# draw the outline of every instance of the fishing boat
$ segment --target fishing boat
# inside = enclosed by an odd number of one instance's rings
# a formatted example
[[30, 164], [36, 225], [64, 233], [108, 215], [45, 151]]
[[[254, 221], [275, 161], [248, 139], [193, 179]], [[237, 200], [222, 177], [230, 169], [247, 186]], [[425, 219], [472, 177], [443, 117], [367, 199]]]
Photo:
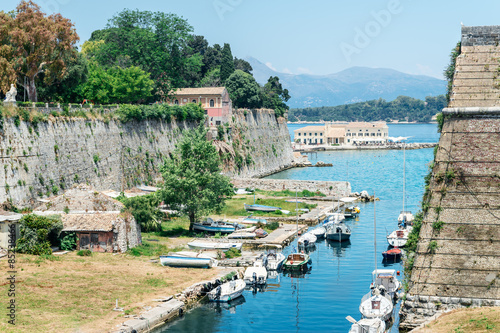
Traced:
[[398, 223], [408, 225], [412, 225], [414, 220], [414, 215], [410, 212], [412, 211], [401, 211], [398, 217]]
[[256, 261], [253, 266], [247, 268], [244, 274], [244, 280], [246, 284], [251, 285], [262, 285], [266, 284], [267, 280], [267, 271], [262, 262], [260, 261]]
[[377, 286], [364, 296], [359, 307], [359, 310], [363, 317], [363, 318], [372, 319], [378, 318], [383, 321], [388, 321], [392, 316], [393, 307], [393, 303], [391, 298], [385, 291], [383, 286]]
[[233, 300], [241, 296], [246, 286], [246, 284], [243, 280], [239, 279], [224, 283], [208, 293], [207, 294], [210, 301], [215, 302], [228, 302]]
[[308, 232], [300, 237], [298, 240], [298, 247], [306, 248], [311, 246], [315, 246], [315, 243], [317, 239], [317, 237], [311, 233]]
[[315, 238], [321, 239], [325, 237], [326, 232], [326, 228], [321, 226], [318, 227], [310, 231], [309, 232], [315, 236], [317, 237]]
[[397, 278], [397, 274], [395, 270], [391, 269], [377, 269], [372, 272], [372, 280], [371, 289], [382, 286], [385, 293], [390, 296], [391, 300], [395, 301], [397, 297], [397, 293], [401, 287], [401, 283]]
[[326, 214], [326, 218], [324, 222], [324, 224], [332, 222], [332, 223], [336, 223], [341, 222], [346, 219], [343, 213], [339, 211], [336, 212]]
[[287, 258], [283, 264], [283, 269], [286, 270], [306, 270], [310, 261], [310, 258], [308, 254], [302, 253], [293, 253], [287, 256]]
[[249, 205], [245, 203], [244, 202], [244, 207], [246, 211], [256, 211], [269, 212], [273, 212], [282, 208], [278, 207], [277, 207], [262, 205], [257, 204]]
[[262, 260], [264, 265], [268, 271], [273, 271], [280, 270], [282, 266], [282, 265], [286, 258], [285, 257], [281, 252], [277, 252], [273, 250], [268, 251], [270, 252], [265, 253], [263, 258]]
[[[303, 252], [305, 251], [299, 252], [295, 251], [289, 255], [283, 264], [283, 270], [292, 271], [304, 271], [308, 269], [308, 265], [311, 261], [309, 255]], [[298, 209], [297, 190], [295, 199], [296, 203], [296, 239], [298, 236]], [[297, 240], [297, 248], [299, 245], [299, 240]], [[312, 237], [316, 238], [313, 234]], [[308, 242], [309, 244], [309, 239]]]
[[[358, 206], [350, 205], [351, 206], [346, 206], [342, 211], [343, 214], [345, 218], [355, 218], [360, 213], [360, 209]], [[357, 200], [357, 198], [349, 197], [344, 197], [339, 200], [345, 204], [351, 203]]]
[[196, 231], [202, 232], [221, 233], [231, 233], [235, 231], [239, 225], [235, 224], [231, 224], [223, 221], [215, 221], [211, 218], [207, 218], [205, 221], [193, 224], [193, 229]]
[[337, 241], [341, 242], [350, 240], [351, 231], [346, 225], [345, 223], [341, 222], [340, 223], [336, 223], [328, 224], [326, 230], [326, 238], [333, 241]]
[[398, 230], [393, 231], [392, 233], [387, 236], [387, 240], [389, 244], [390, 245], [394, 247], [404, 247], [406, 244], [408, 240], [409, 231], [405, 226], [401, 225], [400, 225]]
[[228, 235], [227, 238], [230, 239], [255, 239], [257, 236], [255, 232], [233, 232], [233, 233]]
[[395, 247], [381, 253], [385, 261], [390, 261], [394, 262], [400, 260], [402, 255], [402, 250], [397, 247]]
[[244, 218], [241, 222], [241, 223], [246, 224], [256, 224], [260, 223], [265, 225], [267, 224], [267, 220], [263, 218], [253, 218], [252, 216], [248, 216], [250, 217]]
[[378, 318], [370, 319], [362, 319], [358, 321], [354, 320], [350, 315], [345, 318], [352, 323], [349, 333], [384, 333], [386, 329], [386, 325], [385, 322]]
[[177, 252], [179, 253], [174, 253], [164, 256], [166, 255], [159, 256], [161, 265], [165, 266], [176, 267], [208, 268], [215, 267], [217, 266], [217, 260], [194, 252]]
[[234, 248], [238, 250], [241, 250], [243, 244], [241, 243], [225, 242], [223, 243], [215, 242], [190, 241], [192, 242], [187, 243], [190, 249], [205, 249], [228, 251], [230, 248]]

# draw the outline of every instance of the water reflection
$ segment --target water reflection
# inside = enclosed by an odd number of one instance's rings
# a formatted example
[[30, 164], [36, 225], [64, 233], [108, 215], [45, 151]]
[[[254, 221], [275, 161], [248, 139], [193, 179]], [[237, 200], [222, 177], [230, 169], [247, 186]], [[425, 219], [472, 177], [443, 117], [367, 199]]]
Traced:
[[345, 257], [346, 255], [347, 249], [351, 248], [351, 244], [350, 240], [339, 243], [339, 242], [328, 240], [326, 240], [327, 245], [327, 249], [328, 248], [333, 250], [333, 255], [336, 257]]
[[293, 278], [304, 278], [308, 275], [311, 274], [312, 269], [312, 265], [307, 265], [305, 269], [294, 271], [285, 271], [283, 272], [283, 276]]
[[246, 302], [244, 295], [239, 297], [229, 302], [211, 302], [207, 303], [207, 307], [213, 309], [218, 313], [220, 314], [223, 310], [229, 310], [232, 314], [236, 313], [236, 310], [237, 306], [240, 306]]

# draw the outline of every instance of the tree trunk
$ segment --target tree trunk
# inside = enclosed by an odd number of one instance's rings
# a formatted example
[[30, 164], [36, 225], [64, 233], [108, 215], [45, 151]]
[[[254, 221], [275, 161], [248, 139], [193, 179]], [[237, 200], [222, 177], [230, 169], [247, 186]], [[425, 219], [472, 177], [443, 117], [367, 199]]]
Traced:
[[195, 214], [193, 213], [189, 213], [190, 224], [189, 228], [189, 232], [193, 232], [194, 229], [193, 229], [195, 221]]
[[27, 86], [24, 87], [27, 92], [29, 101], [32, 102], [37, 102], [37, 93], [35, 83], [35, 78], [27, 78]]

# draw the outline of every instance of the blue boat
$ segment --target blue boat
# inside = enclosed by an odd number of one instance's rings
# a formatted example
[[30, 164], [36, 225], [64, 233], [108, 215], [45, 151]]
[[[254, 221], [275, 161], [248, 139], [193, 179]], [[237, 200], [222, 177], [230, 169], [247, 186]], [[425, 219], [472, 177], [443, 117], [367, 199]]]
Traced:
[[244, 204], [244, 207], [246, 211], [254, 211], [273, 212], [281, 209], [280, 207], [276, 207], [263, 205], [255, 204], [252, 205]]
[[194, 223], [192, 228], [196, 231], [216, 233], [231, 233], [235, 231], [239, 225], [235, 225], [221, 221], [215, 221], [211, 218], [207, 218], [207, 220], [199, 223]]

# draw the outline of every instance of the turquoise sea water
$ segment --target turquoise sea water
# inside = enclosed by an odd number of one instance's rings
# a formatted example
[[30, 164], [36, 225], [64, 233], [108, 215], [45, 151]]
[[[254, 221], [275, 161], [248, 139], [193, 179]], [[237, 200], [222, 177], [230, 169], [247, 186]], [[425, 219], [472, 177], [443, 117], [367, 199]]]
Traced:
[[[315, 250], [311, 253], [312, 271], [300, 277], [292, 277], [281, 274], [274, 280], [270, 280], [264, 291], [244, 291], [244, 297], [227, 306], [202, 305], [190, 311], [182, 318], [157, 331], [158, 332], [347, 332], [351, 324], [344, 318], [351, 314], [356, 320], [360, 318], [358, 307], [361, 299], [369, 290], [371, 274], [375, 267], [375, 256], [379, 268], [383, 266], [381, 253], [387, 249], [386, 234], [397, 227], [397, 217], [402, 207], [403, 151], [394, 150], [368, 151], [350, 151], [322, 152], [310, 156], [313, 163], [317, 160], [332, 163], [334, 167], [320, 168], [305, 168], [288, 170], [269, 177], [278, 179], [347, 180], [351, 182], [353, 191], [367, 190], [371, 194], [375, 192], [380, 201], [376, 202], [376, 212], [377, 230], [376, 234], [377, 248], [376, 254], [374, 248], [374, 203], [360, 204], [361, 214], [357, 220], [347, 221], [353, 231], [350, 242], [341, 244], [324, 241], [318, 242]], [[407, 208], [414, 213], [418, 210], [423, 193], [424, 179], [433, 156], [433, 149], [406, 150], [406, 169], [407, 187], [406, 194]], [[390, 125], [390, 136], [413, 136], [414, 142], [437, 142], [436, 125]], [[402, 263], [384, 264], [396, 270], [403, 270]], [[398, 318], [390, 331], [398, 333]], [[292, 249], [288, 247], [283, 251], [289, 253]]]

